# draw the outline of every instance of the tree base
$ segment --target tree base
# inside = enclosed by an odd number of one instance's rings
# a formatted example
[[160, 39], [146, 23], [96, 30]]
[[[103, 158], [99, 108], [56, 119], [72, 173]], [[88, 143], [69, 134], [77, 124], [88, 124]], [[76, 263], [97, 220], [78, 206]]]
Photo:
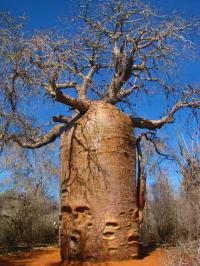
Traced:
[[[93, 254], [90, 253], [90, 257], [80, 251], [79, 255], [79, 256], [73, 257], [68, 254], [70, 252], [69, 247], [65, 246], [61, 246], [61, 256], [63, 265], [73, 264], [75, 265], [86, 262], [95, 263], [100, 262], [104, 262], [121, 261], [126, 260], [137, 259], [139, 255], [139, 248], [138, 243], [132, 241], [128, 245], [131, 246], [131, 253], [128, 253], [125, 249], [118, 247], [112, 248], [106, 252], [106, 250], [98, 250]], [[130, 251], [130, 246], [127, 250]], [[70, 251], [73, 252], [73, 250]], [[67, 250], [68, 252], [65, 251]], [[81, 257], [80, 254], [82, 255]]]

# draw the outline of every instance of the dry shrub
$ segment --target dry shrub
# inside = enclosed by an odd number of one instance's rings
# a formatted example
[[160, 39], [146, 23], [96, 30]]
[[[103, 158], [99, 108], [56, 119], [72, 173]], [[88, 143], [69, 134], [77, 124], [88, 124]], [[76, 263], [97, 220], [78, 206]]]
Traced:
[[198, 241], [186, 242], [182, 242], [178, 244], [176, 248], [170, 249], [165, 250], [165, 256], [163, 257], [163, 261], [162, 261], [164, 266], [199, 266], [200, 264], [200, 240], [196, 240]]
[[156, 176], [155, 181], [147, 191], [148, 196], [145, 209], [144, 210], [144, 223], [141, 229], [142, 239], [144, 241], [150, 241], [154, 240], [157, 243], [170, 243], [174, 242], [176, 231], [177, 219], [175, 211], [176, 203], [175, 195], [166, 173], [160, 173]]
[[11, 145], [1, 154], [0, 161], [1, 161], [0, 170], [6, 172], [5, 179], [3, 176], [0, 181], [0, 245], [11, 246], [22, 244], [31, 245], [38, 244], [51, 243], [56, 241], [56, 231], [53, 223], [58, 220], [58, 204], [55, 197], [56, 193], [58, 176], [59, 171], [54, 157], [49, 155], [51, 150], [56, 152], [55, 146], [49, 146], [48, 149], [43, 149], [35, 151], [28, 151], [20, 148], [16, 145]]
[[141, 228], [141, 241], [150, 241], [154, 240], [156, 243], [169, 244], [176, 245], [177, 242], [194, 241], [200, 239], [200, 190], [199, 188], [192, 191], [188, 194], [183, 191], [175, 192], [172, 187], [166, 175], [158, 177], [152, 187], [149, 188], [147, 193], [148, 195], [146, 205], [144, 211], [144, 223]]
[[58, 207], [55, 203], [41, 195], [31, 195], [23, 194], [11, 196], [8, 192], [1, 196], [5, 202], [0, 211], [0, 243], [6, 246], [13, 246], [21, 244], [26, 244], [31, 245], [49, 243], [55, 243], [57, 238], [55, 228], [53, 224], [57, 219], [58, 213]]
[[144, 212], [144, 224], [141, 231], [142, 233], [143, 239], [153, 239], [158, 243], [171, 244], [175, 245], [179, 242], [183, 242], [188, 241], [189, 244], [200, 239], [200, 147], [198, 138], [195, 134], [188, 145], [182, 133], [178, 138], [179, 150], [172, 152], [173, 157], [179, 168], [179, 171], [182, 176], [179, 190], [174, 190], [170, 181], [169, 175], [167, 171], [164, 172], [163, 169], [158, 169], [154, 174], [155, 179], [154, 183], [149, 186], [147, 193], [147, 203]]

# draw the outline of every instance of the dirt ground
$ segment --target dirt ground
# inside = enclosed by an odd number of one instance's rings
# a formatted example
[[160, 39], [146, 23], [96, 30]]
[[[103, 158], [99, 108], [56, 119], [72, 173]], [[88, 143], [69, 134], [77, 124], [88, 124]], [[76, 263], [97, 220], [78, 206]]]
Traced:
[[[60, 254], [59, 253], [59, 248], [43, 248], [45, 249], [34, 250], [30, 252], [24, 252], [17, 254], [8, 255], [0, 256], [0, 266], [61, 266]], [[121, 262], [103, 263], [93, 264], [93, 265], [104, 266], [162, 266], [164, 265], [160, 262], [162, 261], [163, 253], [160, 249], [155, 249], [143, 248], [143, 253], [141, 254], [139, 259], [135, 260], [125, 261]], [[92, 264], [88, 263], [84, 265], [91, 266], [92, 266]]]

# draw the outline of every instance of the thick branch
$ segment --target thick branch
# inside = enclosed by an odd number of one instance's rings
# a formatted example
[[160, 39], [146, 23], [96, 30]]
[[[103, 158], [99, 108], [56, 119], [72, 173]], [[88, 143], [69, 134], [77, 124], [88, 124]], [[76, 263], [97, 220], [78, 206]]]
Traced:
[[28, 148], [32, 149], [39, 148], [48, 144], [51, 143], [56, 140], [56, 139], [62, 132], [66, 127], [66, 124], [60, 124], [51, 129], [49, 133], [43, 136], [36, 140], [34, 140], [28, 141], [15, 135], [13, 135], [12, 134], [11, 139], [17, 143], [22, 147], [24, 148]]
[[104, 97], [103, 100], [112, 104], [115, 104], [119, 102], [123, 102], [123, 99], [130, 95], [133, 91], [136, 91], [141, 87], [137, 86], [133, 86], [132, 88], [128, 89], [124, 89], [122, 88], [115, 98], [111, 98], [111, 99], [108, 97]]
[[66, 105], [68, 105], [75, 109], [76, 109], [81, 112], [79, 113], [84, 113], [88, 110], [90, 105], [90, 100], [89, 102], [86, 98], [85, 100], [73, 98], [65, 94], [64, 94], [60, 91], [54, 92], [56, 91], [52, 91], [52, 94], [50, 93], [53, 98], [58, 102], [62, 103]]
[[200, 108], [200, 101], [194, 101], [192, 102], [179, 102], [173, 107], [169, 113], [169, 115], [158, 120], [147, 120], [143, 118], [138, 117], [138, 118], [131, 117], [133, 124], [134, 127], [141, 128], [145, 128], [150, 130], [154, 130], [159, 129], [164, 125], [168, 123], [172, 123], [175, 121], [174, 116], [175, 112], [182, 108], [186, 107], [193, 108]]
[[109, 92], [108, 90], [110, 101], [112, 101], [114, 97], [115, 99], [116, 97], [118, 92], [120, 92], [120, 90], [124, 83], [128, 81], [132, 74], [133, 59], [132, 55], [131, 57], [127, 58], [125, 65], [123, 68], [123, 70], [117, 76], [115, 75], [109, 88]]
[[58, 138], [63, 131], [63, 130], [68, 129], [73, 126], [76, 121], [81, 117], [81, 114], [76, 114], [74, 117], [70, 118], [65, 116], [59, 115], [52, 117], [54, 122], [62, 122], [62, 124], [60, 124], [52, 128], [49, 133], [34, 140], [35, 139], [27, 139], [27, 138], [23, 136], [19, 136], [13, 135], [10, 137], [10, 139], [19, 144], [21, 147], [26, 148], [34, 149], [42, 147], [56, 140], [57, 136]]
[[86, 76], [84, 76], [83, 81], [82, 87], [81, 85], [78, 90], [79, 98], [81, 100], [87, 100], [87, 90], [89, 85], [92, 81], [94, 74], [97, 69], [98, 68], [94, 65], [95, 66], [92, 66], [90, 70]]
[[59, 114], [57, 115], [52, 117], [52, 119], [54, 122], [65, 123], [69, 123], [70, 119], [70, 117], [67, 117]]
[[[86, 100], [88, 99], [77, 99], [73, 98], [66, 94], [62, 94], [64, 93], [60, 90], [66, 88], [74, 88], [78, 90], [78, 86], [76, 82], [73, 81], [69, 82], [54, 84], [49, 84], [42, 81], [39, 81], [35, 80], [28, 76], [26, 72], [22, 72], [18, 74], [23, 79], [25, 79], [28, 83], [33, 85], [43, 87], [46, 91], [47, 89], [48, 94], [57, 101], [66, 105], [68, 105], [75, 109], [79, 110], [82, 113], [86, 112], [88, 110], [89, 106], [89, 101]], [[87, 78], [87, 76], [85, 77], [84, 75], [84, 78]], [[88, 76], [90, 74], [89, 72]]]

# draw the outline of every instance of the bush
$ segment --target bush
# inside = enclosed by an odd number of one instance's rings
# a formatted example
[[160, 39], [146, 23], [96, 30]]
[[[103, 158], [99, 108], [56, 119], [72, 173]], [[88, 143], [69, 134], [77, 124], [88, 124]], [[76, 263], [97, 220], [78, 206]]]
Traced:
[[53, 224], [57, 219], [58, 215], [58, 208], [56, 204], [50, 200], [41, 195], [33, 195], [23, 194], [12, 196], [8, 193], [4, 193], [1, 197], [5, 202], [1, 209], [0, 224], [0, 243], [6, 245], [16, 245], [22, 243], [30, 245], [41, 243], [41, 244], [48, 243], [55, 243], [57, 238], [56, 235], [56, 231]]
[[179, 243], [175, 249], [168, 249], [166, 252], [165, 250], [165, 255], [163, 260], [163, 264], [166, 266], [199, 266], [200, 264], [200, 240], [196, 241]]
[[178, 241], [182, 242], [187, 241], [189, 242], [200, 239], [200, 189], [197, 188], [189, 193], [184, 191], [175, 192], [172, 188], [165, 173], [158, 178], [157, 176], [155, 183], [149, 188], [147, 193], [148, 197], [146, 203], [144, 211], [144, 223], [141, 228], [141, 241], [150, 241], [154, 240], [155, 242], [160, 243], [176, 245]]
[[176, 232], [176, 227], [177, 219], [175, 211], [176, 202], [175, 198], [174, 193], [167, 177], [165, 173], [156, 177], [154, 184], [152, 184], [148, 192], [148, 198], [144, 212], [144, 224], [141, 230], [143, 241], [150, 241], [154, 240], [158, 243], [172, 243], [174, 240]]

